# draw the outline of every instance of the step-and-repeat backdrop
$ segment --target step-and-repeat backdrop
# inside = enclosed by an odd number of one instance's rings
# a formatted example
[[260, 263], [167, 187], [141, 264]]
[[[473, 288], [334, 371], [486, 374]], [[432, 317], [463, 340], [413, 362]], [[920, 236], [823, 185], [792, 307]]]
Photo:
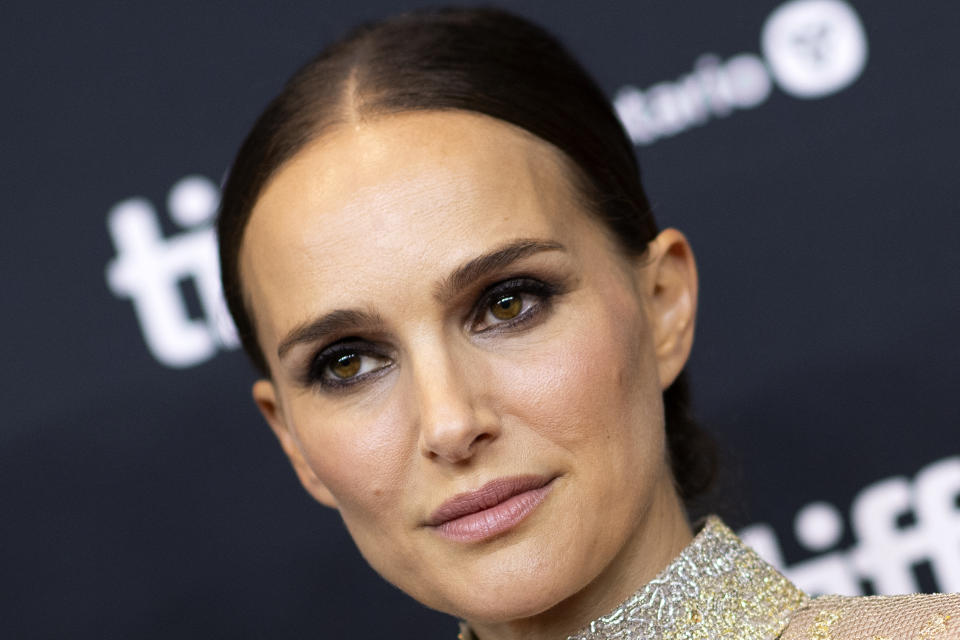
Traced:
[[[302, 2], [14, 4], [3, 9], [2, 38], [4, 342], [0, 556], [0, 636], [15, 638], [319, 638], [452, 638], [452, 623], [381, 582], [358, 556], [336, 515], [305, 495], [248, 396], [254, 375], [223, 312], [212, 227], [220, 181], [243, 134], [289, 72], [352, 24], [419, 4]], [[887, 593], [960, 589], [960, 337], [960, 116], [960, 7], [883, 1], [704, 2], [531, 0], [504, 4], [555, 31], [599, 79], [634, 140], [660, 221], [688, 232], [701, 267], [702, 307], [691, 369], [698, 414], [725, 450], [721, 489], [708, 503], [796, 582], [813, 592]]]

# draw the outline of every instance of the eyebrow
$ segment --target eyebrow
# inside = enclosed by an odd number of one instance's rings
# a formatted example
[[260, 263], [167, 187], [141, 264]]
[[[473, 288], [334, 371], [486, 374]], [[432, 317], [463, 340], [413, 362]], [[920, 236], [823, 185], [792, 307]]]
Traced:
[[[442, 300], [465, 288], [474, 281], [488, 274], [534, 254], [546, 251], [567, 250], [561, 243], [531, 239], [519, 239], [470, 260], [457, 268], [440, 282], [435, 291], [435, 298]], [[380, 315], [361, 309], [338, 309], [296, 327], [285, 336], [278, 346], [277, 355], [281, 360], [295, 345], [319, 341], [330, 335], [347, 331], [355, 331], [360, 327], [382, 327], [384, 323]]]
[[358, 309], [337, 309], [314, 320], [300, 325], [291, 330], [280, 343], [277, 352], [281, 360], [289, 350], [298, 344], [314, 342], [322, 339], [329, 335], [344, 331], [355, 330], [360, 326], [382, 326], [383, 322], [379, 315]]
[[529, 239], [519, 239], [470, 260], [456, 269], [453, 273], [442, 280], [435, 290], [435, 296], [441, 300], [448, 298], [452, 294], [465, 288], [473, 282], [492, 272], [499, 270], [513, 263], [536, 253], [547, 251], [566, 251], [565, 247], [558, 242]]

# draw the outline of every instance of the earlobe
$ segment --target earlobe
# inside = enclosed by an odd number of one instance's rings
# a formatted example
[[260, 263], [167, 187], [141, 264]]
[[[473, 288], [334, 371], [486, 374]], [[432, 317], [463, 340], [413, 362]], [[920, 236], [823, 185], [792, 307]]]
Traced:
[[661, 389], [666, 389], [678, 376], [687, 362], [693, 342], [698, 290], [697, 272], [692, 250], [685, 236], [676, 229], [665, 229], [650, 244], [650, 259], [645, 268], [647, 272], [647, 292], [653, 332], [655, 352], [657, 358]]
[[253, 398], [291, 463], [303, 487], [320, 503], [333, 508], [337, 508], [337, 503], [334, 497], [317, 476], [308, 463], [281, 407], [274, 384], [270, 380], [262, 379], [255, 382], [252, 389]]

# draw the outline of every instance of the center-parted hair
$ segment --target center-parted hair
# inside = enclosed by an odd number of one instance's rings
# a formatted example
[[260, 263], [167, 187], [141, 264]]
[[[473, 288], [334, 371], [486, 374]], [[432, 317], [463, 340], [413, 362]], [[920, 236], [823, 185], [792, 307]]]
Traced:
[[[226, 300], [245, 350], [261, 374], [270, 377], [269, 368], [256, 336], [253, 314], [244, 297], [239, 266], [239, 255], [245, 229], [254, 205], [271, 177], [303, 147], [332, 127], [385, 114], [424, 110], [463, 110], [485, 114], [524, 129], [560, 150], [572, 166], [575, 185], [590, 210], [606, 227], [627, 256], [641, 256], [658, 231], [642, 185], [633, 146], [604, 93], [558, 41], [536, 25], [502, 10], [449, 8], [417, 11], [360, 27], [322, 51], [295, 74], [261, 114], [239, 150], [223, 190], [218, 225], [222, 279]], [[699, 428], [690, 415], [687, 375], [683, 372], [664, 393], [665, 420], [671, 465], [680, 495], [688, 502], [708, 489], [715, 475], [716, 457], [712, 440]]]

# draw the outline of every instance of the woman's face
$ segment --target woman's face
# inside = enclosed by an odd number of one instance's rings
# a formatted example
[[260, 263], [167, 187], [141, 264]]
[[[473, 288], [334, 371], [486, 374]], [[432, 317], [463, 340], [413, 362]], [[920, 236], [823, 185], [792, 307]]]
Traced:
[[413, 112], [340, 126], [300, 152], [276, 174], [257, 202], [245, 233], [241, 257], [242, 280], [273, 379], [256, 383], [253, 393], [307, 489], [321, 502], [337, 508], [363, 555], [384, 577], [425, 604], [476, 621], [494, 622], [537, 615], [590, 586], [608, 589], [654, 574], [686, 540], [673, 533], [687, 530], [666, 460], [661, 393], [681, 369], [689, 351], [696, 296], [695, 272], [686, 243], [677, 232], [663, 232], [642, 259], [627, 258], [579, 200], [559, 152], [533, 136], [498, 120], [465, 112]]

